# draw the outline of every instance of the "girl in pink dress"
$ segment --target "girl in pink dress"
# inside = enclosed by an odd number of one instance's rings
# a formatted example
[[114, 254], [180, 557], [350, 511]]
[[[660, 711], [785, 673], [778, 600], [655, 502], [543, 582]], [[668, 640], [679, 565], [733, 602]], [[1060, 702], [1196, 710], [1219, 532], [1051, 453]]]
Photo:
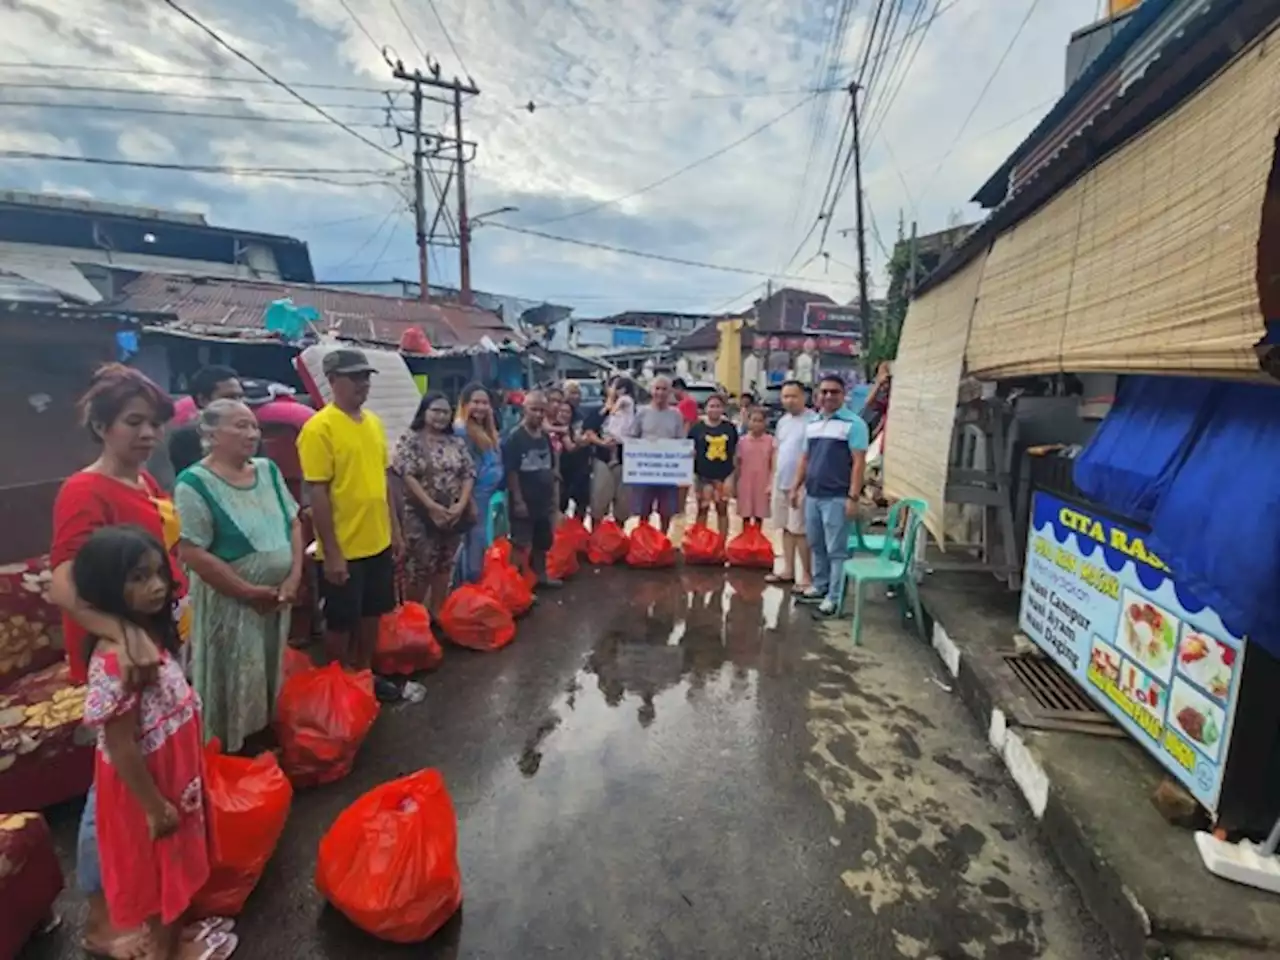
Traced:
[[174, 582], [164, 547], [147, 532], [134, 526], [101, 527], [83, 544], [72, 565], [78, 597], [96, 609], [147, 630], [162, 651], [157, 678], [139, 692], [129, 691], [123, 682], [120, 645], [106, 639], [91, 638], [84, 722], [98, 733], [95, 763], [98, 844], [103, 884], [111, 920], [120, 929], [148, 927], [146, 960], [182, 960], [229, 956], [236, 946], [234, 934], [220, 934], [218, 941], [183, 942], [180, 923], [211, 872], [204, 801], [204, 768], [199, 699], [187, 682], [176, 657], [177, 635], [172, 614]]
[[752, 407], [746, 417], [747, 432], [739, 438], [737, 446], [736, 490], [738, 511], [746, 523], [759, 525], [770, 516], [770, 483], [774, 466], [776, 447], [774, 437], [766, 432], [767, 422], [764, 410], [759, 407]]

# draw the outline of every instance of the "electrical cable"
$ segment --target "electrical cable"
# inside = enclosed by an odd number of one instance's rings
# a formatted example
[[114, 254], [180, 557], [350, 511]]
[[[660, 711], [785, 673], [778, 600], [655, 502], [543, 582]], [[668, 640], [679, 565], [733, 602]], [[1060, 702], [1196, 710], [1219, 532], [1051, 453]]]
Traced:
[[813, 93], [783, 112], [735, 140], [653, 181], [622, 195], [597, 202], [576, 211], [539, 221], [527, 226], [541, 226], [582, 216], [641, 195], [666, 184], [693, 169], [718, 158], [764, 132], [797, 111], [820, 94]]
[[[248, 105], [297, 107], [301, 105], [292, 100], [268, 99], [247, 100], [243, 96], [227, 94], [202, 94], [122, 87], [105, 87], [89, 85], [40, 83], [36, 82], [17, 81], [0, 84], [0, 88], [102, 94], [109, 95], [162, 97], [168, 99], [231, 103]], [[389, 104], [321, 103], [307, 106], [347, 110], [375, 110], [381, 112], [388, 110]], [[401, 91], [386, 90], [378, 92], [389, 94], [397, 94]], [[403, 109], [392, 105], [391, 109]]]
[[399, 215], [388, 232], [386, 240], [376, 259], [371, 263], [366, 271], [365, 276], [367, 277], [371, 276], [375, 268], [382, 264], [391, 245], [396, 236], [396, 232], [404, 219], [405, 212], [402, 208]]
[[169, 162], [132, 160], [121, 158], [105, 158], [16, 150], [0, 150], [0, 160], [40, 161], [45, 162], [70, 162], [94, 165], [202, 173], [289, 179], [311, 179], [322, 176], [358, 175], [383, 177], [397, 175], [400, 171], [371, 169], [265, 167], [241, 167], [222, 165], [205, 165]]
[[697, 261], [625, 248], [612, 245], [549, 234], [531, 229], [495, 222], [489, 222], [485, 226], [501, 230], [572, 245], [683, 266], [687, 266], [749, 276], [770, 277], [776, 279], [803, 282], [808, 278], [788, 275], [774, 276], [770, 272]]
[[440, 14], [435, 0], [427, 0], [427, 1], [444, 36], [449, 46], [463, 71], [470, 81], [471, 75], [443, 19]]
[[[205, 81], [215, 83], [233, 83], [253, 85], [271, 85], [271, 81], [256, 77], [251, 78], [190, 72], [73, 64], [32, 63], [12, 61], [0, 61], [0, 70], [48, 71], [62, 73], [93, 73], [123, 76], [149, 77]], [[342, 84], [290, 81], [290, 85], [297, 88], [337, 91], [383, 93], [388, 91], [382, 87]], [[15, 84], [3, 84], [10, 87]]]
[[947, 160], [960, 140], [1001, 70], [1039, 4], [1041, 0], [1031, 0], [1027, 10], [980, 92], [950, 144], [921, 192], [921, 200], [927, 194]]
[[381, 47], [367, 28], [363, 22], [357, 15], [346, 0], [337, 0], [349, 17], [359, 29], [378, 53], [381, 57], [383, 51]]
[[915, 42], [909, 54], [904, 53], [898, 58], [903, 67], [898, 71], [895, 83], [890, 75], [891, 90], [888, 96], [881, 101], [884, 105], [874, 104], [868, 118], [867, 128], [869, 133], [865, 143], [868, 150], [886, 120], [893, 105], [903, 88], [915, 59], [923, 45], [930, 29], [940, 16], [955, 6], [961, 0], [952, 0], [944, 5], [943, 0], [935, 0], [934, 8], [928, 19], [914, 27], [904, 35], [903, 41], [904, 45], [914, 36]]
[[403, 208], [399, 203], [389, 209], [372, 232], [365, 239], [345, 260], [334, 266], [331, 270], [336, 271], [349, 265], [378, 237], [391, 219], [398, 212], [403, 213]]
[[[589, 100], [544, 104], [531, 101], [521, 104], [512, 105], [509, 109], [529, 112], [530, 103], [538, 110], [560, 110], [580, 108], [661, 104], [678, 102], [740, 100], [794, 96], [833, 92], [841, 88], [816, 86], [808, 88], [781, 88], [729, 93], [691, 93], [666, 96]], [[480, 114], [491, 118], [497, 114]]]
[[[301, 118], [282, 118], [259, 114], [241, 115], [200, 111], [172, 110], [156, 108], [69, 102], [0, 100], [0, 108], [38, 108], [44, 110], [86, 110], [98, 113], [122, 113], [126, 114], [244, 122], [268, 122], [276, 124], [322, 126], [330, 126], [323, 119]], [[380, 130], [388, 129], [384, 124], [358, 122], [350, 125], [357, 128]]]
[[430, 59], [418, 39], [415, 32], [401, 12], [399, 4], [394, 0], [388, 0], [389, 3], [395, 15], [407, 33], [412, 44], [419, 54], [425, 65]]
[[218, 44], [298, 100], [338, 127], [368, 146], [404, 166], [411, 166], [408, 162], [372, 139], [365, 136], [324, 110], [288, 84], [277, 78], [251, 58], [240, 51], [227, 41], [215, 30], [186, 10], [174, 0], [163, 0], [166, 4], [182, 17], [198, 28]]

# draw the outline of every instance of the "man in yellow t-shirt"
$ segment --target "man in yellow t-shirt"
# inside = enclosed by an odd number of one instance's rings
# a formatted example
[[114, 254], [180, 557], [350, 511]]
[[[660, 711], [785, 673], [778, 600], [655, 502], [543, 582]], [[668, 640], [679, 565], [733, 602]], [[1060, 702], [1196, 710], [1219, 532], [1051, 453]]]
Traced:
[[[374, 369], [362, 351], [343, 347], [324, 356], [323, 371], [331, 386], [333, 400], [307, 422], [299, 434], [297, 445], [304, 479], [308, 486], [319, 555], [324, 567], [322, 594], [325, 604], [326, 656], [358, 671], [371, 668], [380, 618], [396, 606], [395, 563], [403, 548], [398, 515], [390, 496], [388, 446], [382, 423], [373, 413], [363, 410]], [[395, 684], [381, 684], [380, 694], [389, 698]]]

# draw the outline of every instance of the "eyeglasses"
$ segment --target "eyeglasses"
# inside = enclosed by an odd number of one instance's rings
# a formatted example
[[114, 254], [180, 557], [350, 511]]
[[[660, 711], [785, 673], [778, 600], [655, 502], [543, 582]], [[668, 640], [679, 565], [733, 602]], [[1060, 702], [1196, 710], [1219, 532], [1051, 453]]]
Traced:
[[838, 388], [832, 389], [821, 389], [818, 391], [820, 395], [841, 395], [844, 391]]

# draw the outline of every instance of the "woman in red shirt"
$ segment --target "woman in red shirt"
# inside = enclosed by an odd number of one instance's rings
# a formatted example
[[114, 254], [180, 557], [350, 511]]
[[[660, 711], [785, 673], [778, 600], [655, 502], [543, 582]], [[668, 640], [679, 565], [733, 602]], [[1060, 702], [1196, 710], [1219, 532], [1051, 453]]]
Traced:
[[[89, 536], [102, 526], [138, 525], [167, 547], [178, 601], [173, 614], [182, 628], [187, 579], [174, 553], [179, 533], [176, 511], [155, 480], [143, 468], [161, 439], [164, 425], [173, 415], [174, 405], [166, 393], [139, 371], [117, 364], [101, 367], [80, 403], [82, 422], [101, 449], [96, 461], [65, 481], [54, 503], [51, 600], [63, 611], [63, 627], [71, 680], [82, 685], [87, 678], [86, 638], [91, 635], [112, 640], [129, 653], [121, 667], [127, 684], [136, 690], [153, 680], [161, 655], [143, 630], [99, 611], [79, 600], [71, 574], [72, 561]], [[96, 829], [96, 791], [91, 788], [82, 817], [78, 846], [77, 880], [90, 905], [82, 942], [88, 953], [125, 959], [145, 955], [145, 932], [116, 930], [110, 922], [98, 864]]]

